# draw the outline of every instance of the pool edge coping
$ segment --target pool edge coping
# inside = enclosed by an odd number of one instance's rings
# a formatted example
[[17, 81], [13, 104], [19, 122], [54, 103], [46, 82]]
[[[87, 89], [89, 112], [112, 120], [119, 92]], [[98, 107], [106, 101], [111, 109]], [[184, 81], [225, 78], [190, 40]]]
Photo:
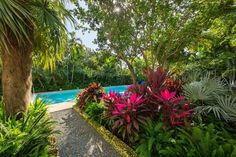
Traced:
[[74, 106], [76, 102], [74, 101], [67, 101], [69, 102], [55, 103], [57, 104], [47, 105], [47, 109], [49, 113], [55, 112], [59, 111], [73, 108], [73, 106]]

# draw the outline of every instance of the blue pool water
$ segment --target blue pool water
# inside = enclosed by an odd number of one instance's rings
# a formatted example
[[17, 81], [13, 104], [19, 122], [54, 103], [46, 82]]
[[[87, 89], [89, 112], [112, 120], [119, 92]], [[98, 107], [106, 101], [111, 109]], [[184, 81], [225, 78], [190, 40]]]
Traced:
[[[65, 102], [71, 101], [75, 100], [76, 95], [82, 90], [78, 89], [76, 90], [61, 91], [49, 92], [41, 93], [37, 93], [36, 96], [37, 98], [41, 98], [47, 103], [53, 104]], [[123, 93], [127, 88], [127, 85], [122, 85], [124, 86], [116, 86], [104, 87], [106, 93], [109, 93], [111, 91]]]

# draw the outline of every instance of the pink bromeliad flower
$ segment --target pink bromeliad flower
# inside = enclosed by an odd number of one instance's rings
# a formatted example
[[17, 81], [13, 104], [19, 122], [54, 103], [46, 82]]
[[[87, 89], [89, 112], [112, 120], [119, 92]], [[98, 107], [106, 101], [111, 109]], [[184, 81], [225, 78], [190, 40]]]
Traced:
[[161, 96], [166, 100], [169, 100], [173, 98], [176, 94], [175, 90], [174, 92], [170, 92], [168, 89], [164, 89], [166, 90], [160, 92]]

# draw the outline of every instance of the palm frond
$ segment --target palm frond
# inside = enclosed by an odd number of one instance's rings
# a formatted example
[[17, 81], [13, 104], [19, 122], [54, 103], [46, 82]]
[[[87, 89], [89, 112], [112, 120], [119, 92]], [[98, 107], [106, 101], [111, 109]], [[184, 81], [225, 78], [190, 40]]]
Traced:
[[1, 0], [0, 3], [0, 49], [4, 49], [9, 51], [11, 43], [11, 39], [9, 39], [9, 35], [15, 40], [16, 40], [18, 44], [21, 44], [25, 42], [25, 40], [26, 40], [30, 41], [29, 36], [29, 31], [27, 30], [31, 29], [29, 25], [29, 24], [33, 24], [32, 20], [32, 16], [27, 8], [28, 7], [28, 3], [23, 1], [22, 2], [13, 0]]
[[206, 104], [211, 104], [215, 99], [217, 95], [221, 95], [226, 93], [224, 92], [227, 92], [226, 83], [218, 78], [211, 78], [208, 76], [204, 77], [201, 77], [203, 78], [199, 81], [195, 81], [185, 85], [183, 86], [185, 96], [190, 100], [195, 103]]
[[62, 60], [65, 51], [67, 40], [66, 30], [65, 25], [65, 21], [74, 21], [74, 18], [71, 16], [69, 11], [65, 9], [63, 2], [64, 1], [37, 0], [32, 3], [32, 7], [34, 10], [35, 20], [37, 27], [35, 32], [36, 32], [34, 41], [35, 41], [34, 45], [35, 49], [34, 50], [37, 58], [36, 60], [38, 65], [44, 65], [45, 70], [46, 69], [54, 69], [55, 65], [56, 62]]
[[217, 103], [222, 110], [226, 113], [226, 116], [223, 115], [223, 118], [228, 121], [232, 121], [235, 122], [236, 120], [236, 98], [234, 98], [230, 96], [219, 96], [216, 101], [217, 101]]

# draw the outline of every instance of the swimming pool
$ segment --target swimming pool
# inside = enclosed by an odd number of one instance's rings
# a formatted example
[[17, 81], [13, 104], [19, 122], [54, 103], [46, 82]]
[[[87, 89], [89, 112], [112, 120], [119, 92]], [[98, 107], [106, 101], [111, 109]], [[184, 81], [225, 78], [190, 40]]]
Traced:
[[[76, 95], [82, 90], [78, 89], [75, 89], [77, 90], [58, 91], [52, 92], [36, 93], [36, 97], [38, 98], [42, 98], [46, 103], [54, 104], [59, 103], [71, 101], [75, 100]], [[104, 87], [106, 93], [109, 93], [111, 91], [123, 93], [127, 88], [127, 85], [123, 85], [121, 86], [116, 86]]]

